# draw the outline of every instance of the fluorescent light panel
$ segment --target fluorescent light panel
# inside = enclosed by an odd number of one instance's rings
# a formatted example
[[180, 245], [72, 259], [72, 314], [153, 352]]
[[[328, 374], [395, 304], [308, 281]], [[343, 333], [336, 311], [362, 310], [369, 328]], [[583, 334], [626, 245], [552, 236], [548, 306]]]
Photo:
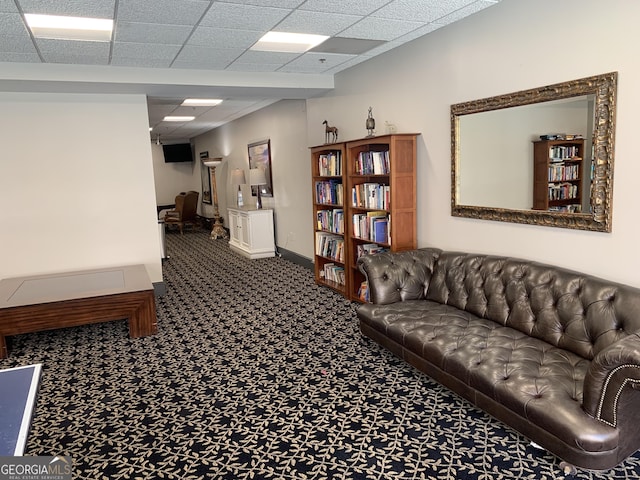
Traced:
[[310, 34], [306, 34], [269, 31], [257, 42], [251, 48], [251, 50], [279, 52], [299, 53], [303, 53], [312, 48], [320, 44], [330, 37], [326, 36]]
[[215, 106], [222, 103], [223, 99], [205, 99], [191, 98], [187, 98], [182, 102], [181, 106]]
[[109, 42], [111, 38], [113, 27], [113, 19], [107, 19], [76, 17], [32, 14], [25, 14], [25, 20], [34, 36], [40, 38], [60, 39], [67, 40], [102, 41]]
[[172, 122], [184, 122], [191, 121], [195, 119], [195, 116], [165, 116], [163, 120], [163, 121]]

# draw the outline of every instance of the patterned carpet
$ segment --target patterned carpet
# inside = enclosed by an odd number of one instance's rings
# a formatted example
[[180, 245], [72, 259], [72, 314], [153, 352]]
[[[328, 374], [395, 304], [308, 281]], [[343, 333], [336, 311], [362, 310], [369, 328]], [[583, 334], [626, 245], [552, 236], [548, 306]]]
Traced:
[[[227, 240], [210, 240], [205, 232], [168, 233], [167, 238], [169, 260], [163, 265], [168, 294], [158, 300], [159, 334], [136, 340], [128, 339], [126, 320], [14, 337], [10, 359], [0, 361], [0, 368], [42, 362], [44, 366], [40, 395], [27, 448], [27, 455], [72, 455], [76, 479], [484, 479], [563, 479], [555, 457], [530, 446], [527, 440], [439, 386], [380, 347], [359, 336], [354, 306], [329, 290], [314, 285], [311, 271], [282, 259], [247, 260], [229, 251]], [[640, 477], [640, 453], [615, 470], [597, 473], [581, 471], [575, 479], [631, 479]]]

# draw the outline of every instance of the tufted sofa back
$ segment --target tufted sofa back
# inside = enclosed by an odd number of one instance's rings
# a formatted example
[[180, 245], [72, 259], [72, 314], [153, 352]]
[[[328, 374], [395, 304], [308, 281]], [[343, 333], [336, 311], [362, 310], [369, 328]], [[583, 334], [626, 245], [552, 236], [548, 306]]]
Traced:
[[440, 251], [435, 249], [431, 249], [437, 257], [432, 270], [425, 295], [426, 299], [449, 305], [510, 327], [591, 360], [597, 353], [618, 340], [640, 329], [640, 290], [576, 272], [535, 262], [504, 257]]

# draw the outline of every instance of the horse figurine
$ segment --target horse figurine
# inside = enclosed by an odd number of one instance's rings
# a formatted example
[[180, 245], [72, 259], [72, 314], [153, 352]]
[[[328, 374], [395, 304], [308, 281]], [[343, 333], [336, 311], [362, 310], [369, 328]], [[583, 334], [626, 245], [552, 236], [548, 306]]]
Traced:
[[325, 124], [325, 143], [333, 143], [337, 142], [338, 138], [338, 129], [337, 127], [329, 126], [328, 122], [325, 120], [322, 122], [324, 126]]

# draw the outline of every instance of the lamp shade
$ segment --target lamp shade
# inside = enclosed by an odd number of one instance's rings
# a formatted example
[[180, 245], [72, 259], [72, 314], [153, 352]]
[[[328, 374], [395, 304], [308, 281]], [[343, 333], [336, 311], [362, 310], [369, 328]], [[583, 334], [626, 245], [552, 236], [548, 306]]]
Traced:
[[265, 170], [258, 168], [254, 168], [249, 171], [250, 184], [253, 186], [258, 185], [263, 185], [267, 183], [266, 181]]
[[246, 184], [245, 174], [244, 170], [240, 169], [233, 169], [231, 172], [231, 184], [235, 185], [239, 185]]
[[203, 165], [204, 165], [208, 167], [216, 167], [223, 163], [223, 158], [219, 157], [217, 158], [207, 158], [202, 160]]

